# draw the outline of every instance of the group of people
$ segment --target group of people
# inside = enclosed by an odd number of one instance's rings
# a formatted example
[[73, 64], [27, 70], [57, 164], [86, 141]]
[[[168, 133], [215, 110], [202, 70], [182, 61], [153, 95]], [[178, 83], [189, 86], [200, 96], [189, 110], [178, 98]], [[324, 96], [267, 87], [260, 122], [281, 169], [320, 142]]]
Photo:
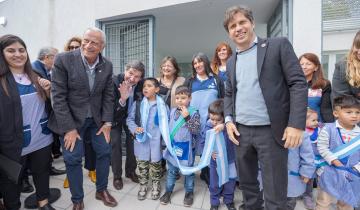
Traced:
[[[243, 195], [243, 202], [238, 209], [254, 209], [285, 210], [295, 209], [297, 199], [301, 197], [306, 208], [321, 210], [330, 209], [331, 202], [335, 199], [337, 208], [345, 210], [352, 209], [360, 204], [360, 109], [360, 31], [356, 34], [351, 49], [344, 60], [336, 65], [332, 85], [325, 79], [319, 58], [314, 53], [305, 53], [298, 58], [287, 38], [259, 38], [254, 31], [255, 26], [252, 12], [248, 7], [234, 6], [226, 9], [223, 26], [236, 47], [236, 54], [225, 41], [218, 44], [211, 62], [204, 53], [196, 53], [192, 59], [192, 76], [187, 79], [180, 76], [180, 69], [175, 58], [167, 55], [161, 62], [159, 78], [145, 78], [145, 66], [140, 60], [129, 61], [122, 74], [114, 75], [112, 63], [101, 54], [106, 42], [105, 32], [96, 28], [88, 28], [81, 38], [71, 38], [62, 54], [50, 48], [38, 66], [52, 66], [42, 71], [31, 65], [24, 40], [14, 35], [4, 35], [0, 37], [0, 156], [25, 166], [30, 170], [35, 184], [37, 204], [40, 210], [54, 210], [49, 201], [49, 178], [51, 166], [51, 157], [63, 156], [67, 175], [63, 186], [70, 188], [73, 210], [85, 209], [83, 187], [82, 160], [85, 155], [85, 168], [89, 170], [89, 178], [97, 184], [95, 197], [109, 207], [117, 207], [117, 201], [107, 190], [110, 165], [114, 174], [113, 183], [115, 190], [123, 189], [122, 170], [122, 131], [126, 136], [126, 151], [125, 176], [139, 185], [138, 200], [145, 200], [149, 190], [151, 199], [160, 201], [163, 205], [170, 203], [176, 181], [180, 175], [184, 176], [184, 206], [192, 206], [194, 198], [195, 171], [201, 171], [201, 177], [209, 186], [211, 210], [218, 210], [221, 196], [228, 210], [235, 210], [234, 193], [237, 181]], [[21, 205], [20, 200], [21, 182], [15, 182], [6, 171], [0, 169], [0, 190], [4, 205], [0, 209], [17, 210]], [[160, 179], [166, 173], [166, 191], [161, 193]], [[317, 183], [317, 198], [314, 202], [313, 187]], [[195, 164], [195, 156], [200, 156], [199, 164]], [[57, 140], [62, 149], [56, 149]]]

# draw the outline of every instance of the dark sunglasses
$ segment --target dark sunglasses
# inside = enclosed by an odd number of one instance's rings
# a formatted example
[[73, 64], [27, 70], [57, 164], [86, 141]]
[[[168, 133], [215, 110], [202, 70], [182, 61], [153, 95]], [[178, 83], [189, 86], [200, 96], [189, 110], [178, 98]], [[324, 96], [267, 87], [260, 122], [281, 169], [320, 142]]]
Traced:
[[77, 49], [81, 46], [69, 46], [68, 49], [71, 50]]

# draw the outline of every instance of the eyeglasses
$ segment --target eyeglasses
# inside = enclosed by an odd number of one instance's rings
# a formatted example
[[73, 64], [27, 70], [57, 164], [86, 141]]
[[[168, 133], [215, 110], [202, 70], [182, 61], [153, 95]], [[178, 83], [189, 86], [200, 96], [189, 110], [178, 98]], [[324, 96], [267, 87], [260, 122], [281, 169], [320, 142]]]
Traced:
[[70, 50], [74, 50], [79, 48], [81, 46], [69, 46], [68, 49]]

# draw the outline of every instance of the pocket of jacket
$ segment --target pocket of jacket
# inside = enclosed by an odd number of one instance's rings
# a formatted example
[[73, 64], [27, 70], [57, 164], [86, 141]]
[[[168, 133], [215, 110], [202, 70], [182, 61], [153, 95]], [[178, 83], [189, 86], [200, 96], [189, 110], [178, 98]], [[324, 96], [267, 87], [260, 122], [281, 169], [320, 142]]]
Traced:
[[30, 125], [25, 125], [27, 126], [23, 126], [23, 148], [29, 146], [29, 145], [31, 141], [31, 130]]
[[179, 160], [188, 160], [189, 150], [190, 149], [189, 145], [189, 141], [185, 141], [187, 142], [172, 142], [174, 151], [177, 156]]
[[49, 135], [51, 132], [49, 128], [48, 127], [48, 118], [44, 118], [39, 120], [41, 121], [39, 122], [41, 126], [42, 130], [42, 133], [46, 135]]

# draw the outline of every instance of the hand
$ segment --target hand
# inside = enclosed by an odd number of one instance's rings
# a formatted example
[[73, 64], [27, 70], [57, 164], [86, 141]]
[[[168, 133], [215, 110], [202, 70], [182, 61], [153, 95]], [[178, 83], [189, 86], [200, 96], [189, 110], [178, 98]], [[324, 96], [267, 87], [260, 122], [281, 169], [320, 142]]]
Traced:
[[304, 183], [308, 183], [310, 179], [306, 177], [302, 176], [300, 177], [301, 179]]
[[216, 160], [217, 156], [217, 153], [215, 152], [213, 152], [212, 155], [211, 155], [213, 160]]
[[140, 134], [144, 132], [144, 129], [141, 127], [137, 127], [135, 130], [135, 134]]
[[303, 130], [295, 128], [289, 127], [287, 127], [284, 132], [282, 140], [285, 141], [284, 147], [287, 148], [293, 148], [298, 147], [301, 143], [302, 142]]
[[103, 124], [105, 125], [102, 125], [102, 126], [96, 134], [97, 135], [101, 135], [99, 134], [103, 133], [106, 141], [108, 143], [110, 142], [111, 138], [110, 139], [111, 126], [107, 125]]
[[333, 165], [338, 167], [342, 167], [343, 165], [340, 161], [336, 159], [337, 160], [334, 160], [330, 163]]
[[132, 90], [132, 86], [130, 85], [125, 81], [123, 81], [119, 86], [118, 90], [120, 94], [121, 98], [119, 99], [123, 102], [121, 103], [125, 103], [126, 101], [129, 97], [130, 93]]
[[40, 87], [46, 91], [50, 90], [51, 86], [51, 82], [49, 80], [42, 78], [38, 77], [38, 82], [40, 86]]
[[235, 145], [239, 145], [239, 141], [235, 138], [240, 136], [240, 134], [235, 125], [233, 122], [228, 122], [227, 124], [226, 122], [226, 127], [229, 138]]
[[81, 138], [76, 129], [73, 129], [73, 130], [66, 132], [65, 136], [64, 137], [64, 145], [66, 150], [70, 150], [70, 152], [72, 152], [75, 146], [76, 141], [77, 139], [81, 140]]
[[216, 125], [214, 128], [215, 132], [218, 133], [224, 130], [224, 124], [218, 124], [220, 125]]
[[189, 117], [189, 113], [188, 109], [184, 106], [179, 106], [179, 109], [181, 114], [185, 119], [188, 115]]

